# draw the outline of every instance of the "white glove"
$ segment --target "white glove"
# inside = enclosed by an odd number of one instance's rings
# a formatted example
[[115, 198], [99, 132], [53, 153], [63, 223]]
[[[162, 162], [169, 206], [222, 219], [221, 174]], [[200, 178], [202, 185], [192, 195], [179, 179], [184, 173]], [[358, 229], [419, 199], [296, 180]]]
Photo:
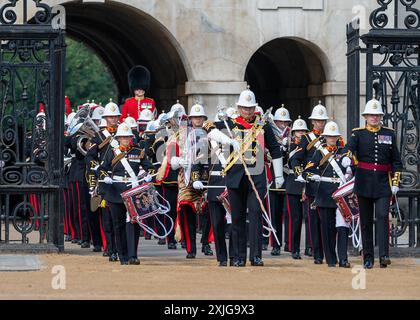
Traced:
[[301, 176], [303, 175], [299, 175], [295, 180], [295, 181], [303, 183], [306, 183], [305, 179]]
[[278, 189], [282, 187], [280, 186], [282, 186], [284, 182], [284, 178], [282, 177], [276, 177], [275, 180], [276, 188]]
[[321, 181], [321, 177], [318, 175], [313, 175], [311, 178], [311, 180], [317, 182]]
[[342, 166], [345, 168], [349, 167], [351, 164], [351, 159], [349, 157], [345, 156], [345, 158], [344, 156], [341, 162]]
[[182, 158], [180, 158], [179, 163], [180, 166], [184, 168], [186, 168], [188, 165], [188, 161]]
[[180, 162], [180, 158], [178, 157], [172, 157], [170, 162], [172, 170], [176, 170], [180, 168], [181, 167]]
[[152, 181], [153, 177], [152, 175], [148, 174], [144, 177], [144, 181], [147, 182], [147, 183]]
[[239, 152], [241, 148], [240, 143], [237, 141], [233, 139], [230, 139], [230, 144], [233, 148], [235, 152]]
[[112, 178], [111, 178], [107, 176], [108, 177], [106, 177], [103, 179], [105, 183], [110, 185], [114, 183], [113, 182]]
[[399, 187], [397, 186], [392, 186], [391, 189], [392, 194], [395, 195], [399, 192]]
[[279, 189], [284, 182], [283, 171], [283, 158], [277, 158], [272, 160], [272, 164], [274, 172], [275, 180], [275, 184], [277, 189]]
[[204, 186], [202, 182], [200, 181], [196, 181], [192, 183], [194, 184], [192, 185], [194, 189], [199, 190], [205, 189], [204, 188]]
[[288, 142], [288, 138], [286, 137], [282, 139], [282, 144], [283, 146], [287, 146]]

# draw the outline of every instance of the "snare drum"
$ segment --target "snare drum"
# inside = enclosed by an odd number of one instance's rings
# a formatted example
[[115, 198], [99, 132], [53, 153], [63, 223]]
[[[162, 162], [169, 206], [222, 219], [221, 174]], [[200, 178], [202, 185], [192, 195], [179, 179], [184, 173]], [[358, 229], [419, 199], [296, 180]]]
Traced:
[[158, 200], [158, 194], [155, 188], [152, 184], [143, 184], [134, 188], [133, 188], [126, 191], [121, 194], [123, 201], [131, 218], [132, 222], [142, 219], [142, 220], [155, 215], [161, 212], [161, 207]]
[[332, 198], [334, 199], [337, 204], [338, 208], [346, 223], [350, 223], [354, 219], [358, 218], [359, 214], [359, 208], [357, 196], [353, 193], [354, 185], [354, 178], [340, 187], [332, 194]]

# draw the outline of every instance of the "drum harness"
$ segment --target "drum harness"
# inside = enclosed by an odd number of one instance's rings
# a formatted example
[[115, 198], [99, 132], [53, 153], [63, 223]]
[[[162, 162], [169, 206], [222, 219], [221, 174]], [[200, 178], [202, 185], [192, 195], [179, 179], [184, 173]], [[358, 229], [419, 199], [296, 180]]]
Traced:
[[[351, 231], [351, 233], [348, 237], [352, 239], [353, 247], [358, 248], [360, 252], [362, 249], [361, 233], [360, 224], [360, 217], [353, 217], [350, 224], [347, 224]], [[328, 158], [329, 165], [330, 164], [339, 177], [339, 180], [333, 178], [321, 177], [321, 181], [333, 183], [340, 183], [340, 187], [347, 182], [346, 178], [334, 157], [332, 156]], [[328, 150], [322, 146], [321, 142], [318, 140], [314, 145], [318, 151], [319, 150], [325, 157], [329, 154]], [[308, 134], [313, 141], [318, 138], [316, 138], [315, 134], [312, 132]], [[337, 208], [338, 212], [340, 210]]]

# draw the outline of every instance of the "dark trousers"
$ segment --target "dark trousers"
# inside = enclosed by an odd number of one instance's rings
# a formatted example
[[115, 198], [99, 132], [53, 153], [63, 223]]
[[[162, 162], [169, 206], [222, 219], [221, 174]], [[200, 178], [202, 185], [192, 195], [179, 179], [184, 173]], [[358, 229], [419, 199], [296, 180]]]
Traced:
[[[176, 187], [167, 187], [163, 186], [162, 189], [162, 196], [169, 202], [170, 206], [170, 210], [168, 214], [172, 219], [174, 223], [174, 226], [172, 230], [167, 237], [167, 243], [176, 243], [175, 236], [175, 224], [177, 216], [177, 206], [178, 188]], [[165, 226], [166, 227], [168, 231], [171, 225], [169, 219], [165, 218], [164, 216]]]
[[342, 261], [347, 260], [348, 258], [347, 250], [348, 246], [348, 242], [349, 228], [345, 227], [337, 227], [337, 248], [339, 260]]
[[117, 203], [109, 202], [109, 205], [112, 217], [113, 224], [115, 237], [116, 247], [120, 261], [128, 261], [127, 235], [126, 230], [126, 213], [127, 211], [125, 205], [122, 203]]
[[71, 192], [70, 194], [72, 198], [71, 200], [72, 206], [72, 220], [75, 231], [75, 237], [80, 240], [84, 242], [90, 241], [90, 236], [88, 222], [88, 216], [87, 197], [85, 192], [85, 187], [83, 182], [76, 182], [71, 182]]
[[301, 195], [297, 195], [287, 194], [286, 197], [287, 205], [289, 220], [289, 248], [292, 253], [300, 253], [300, 245], [302, 224], [303, 208], [302, 209]]
[[140, 234], [140, 227], [137, 222], [135, 223], [128, 222], [126, 225], [127, 242], [128, 256], [130, 258], [137, 258], [138, 247]]
[[65, 234], [69, 236], [72, 240], [75, 236], [75, 233], [73, 225], [72, 212], [72, 205], [71, 203], [72, 199], [70, 196], [70, 188], [66, 188], [62, 191], [64, 192], [63, 196], [65, 212], [64, 213], [64, 220]]
[[[257, 257], [262, 258], [262, 242], [263, 238], [262, 231], [262, 211], [259, 203], [246, 175], [244, 175], [241, 180], [239, 187], [234, 189], [228, 188], [229, 199], [232, 212], [232, 229], [233, 253], [234, 259], [246, 260], [247, 253], [246, 222], [246, 214], [248, 208], [249, 229], [250, 259]], [[257, 188], [262, 201], [264, 201], [264, 188]]]
[[335, 226], [336, 222], [336, 208], [327, 208], [319, 207], [318, 210], [320, 217], [321, 234], [322, 240], [323, 250], [325, 254], [326, 262], [329, 264], [336, 264], [337, 262], [336, 247], [336, 243], [337, 231]]
[[[324, 257], [321, 230], [320, 216], [317, 209], [311, 209], [311, 205], [314, 201], [314, 198], [308, 196], [305, 202], [305, 211], [308, 218], [306, 222], [308, 228], [306, 233], [309, 234], [309, 242], [311, 245], [313, 252], [313, 259], [323, 260]], [[308, 247], [308, 243], [307, 241], [306, 247]], [[334, 217], [335, 220], [335, 214]]]
[[116, 249], [115, 238], [113, 223], [112, 216], [109, 206], [109, 204], [107, 204], [107, 205], [102, 211], [102, 223], [106, 241], [106, 249], [105, 249], [109, 254], [116, 253]]
[[94, 212], [89, 211], [89, 227], [91, 235], [92, 242], [94, 246], [102, 246], [101, 230], [100, 219], [100, 209], [98, 209]]
[[[217, 261], [219, 262], [223, 261], [227, 261], [228, 255], [225, 236], [226, 232], [226, 227], [225, 219], [226, 211], [222, 204], [218, 201], [209, 201], [208, 205], [213, 229]], [[229, 244], [229, 256], [230, 258], [233, 252], [232, 245], [233, 242], [230, 239]]]
[[207, 203], [204, 208], [202, 213], [203, 214], [199, 216], [201, 223], [202, 227], [201, 229], [202, 233], [201, 242], [202, 245], [208, 245], [209, 243], [209, 238], [212, 225], [211, 220], [209, 209], [209, 204]]
[[278, 248], [282, 246], [282, 240], [283, 234], [282, 227], [282, 223], [284, 208], [284, 203], [285, 195], [277, 191], [270, 191], [270, 200], [271, 216], [273, 227], [275, 228], [277, 237], [281, 245], [279, 245], [272, 234], [271, 239], [273, 248]]
[[358, 196], [359, 207], [360, 211], [360, 221], [362, 237], [363, 251], [364, 260], [370, 259], [373, 263], [374, 257], [374, 234], [373, 230], [374, 218], [374, 214], [376, 217], [376, 225], [377, 241], [379, 249], [379, 257], [389, 256], [389, 216], [390, 198], [386, 197], [375, 199]]
[[187, 205], [182, 205], [180, 209], [180, 217], [181, 227], [183, 238], [186, 243], [186, 248], [187, 252], [195, 255], [197, 251], [196, 246], [196, 234], [197, 220], [197, 216], [191, 206]]

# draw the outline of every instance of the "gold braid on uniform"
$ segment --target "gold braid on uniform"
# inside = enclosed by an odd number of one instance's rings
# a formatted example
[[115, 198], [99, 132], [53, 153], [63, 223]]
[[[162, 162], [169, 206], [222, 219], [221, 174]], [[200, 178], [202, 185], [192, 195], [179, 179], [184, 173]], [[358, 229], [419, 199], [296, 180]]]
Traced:
[[301, 166], [295, 166], [294, 168], [294, 172], [296, 176], [297, 176], [301, 175], [303, 171]]
[[394, 177], [392, 179], [392, 186], [399, 186], [401, 178], [401, 172], [398, 172], [398, 171], [394, 173]]
[[215, 128], [216, 128], [215, 123], [212, 121], [205, 121], [203, 125], [203, 128], [208, 132], [210, 129]]

